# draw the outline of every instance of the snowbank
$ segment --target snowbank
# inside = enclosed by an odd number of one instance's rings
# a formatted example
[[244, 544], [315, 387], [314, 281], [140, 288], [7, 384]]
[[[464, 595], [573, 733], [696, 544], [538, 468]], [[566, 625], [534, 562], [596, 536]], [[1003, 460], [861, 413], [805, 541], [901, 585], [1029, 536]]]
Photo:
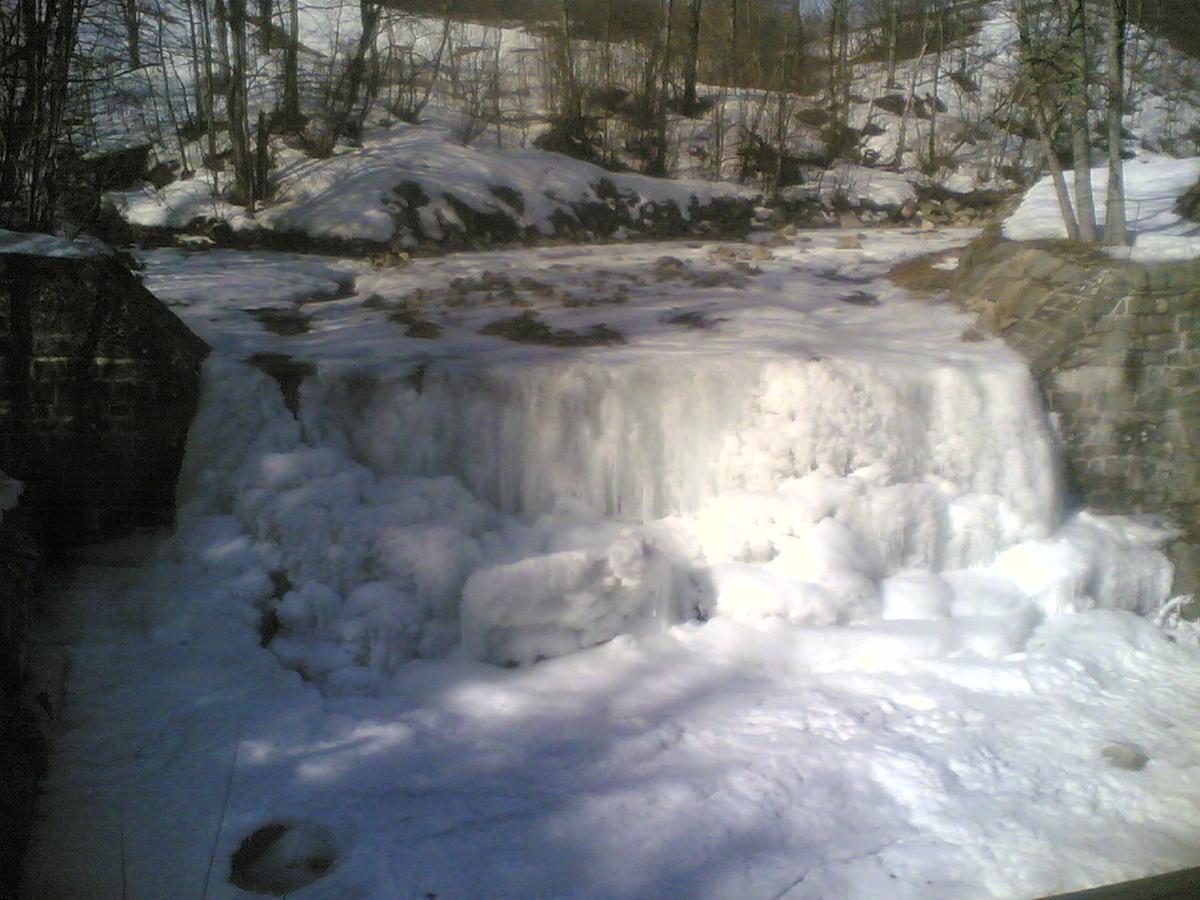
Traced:
[[[1126, 192], [1125, 210], [1128, 229], [1133, 242], [1131, 248], [1113, 248], [1109, 250], [1112, 255], [1141, 262], [1152, 262], [1200, 257], [1200, 225], [1181, 218], [1174, 210], [1179, 198], [1200, 179], [1200, 158], [1178, 159], [1151, 153], [1142, 153], [1126, 162], [1123, 170]], [[1045, 176], [1028, 191], [1019, 207], [1003, 224], [1003, 236], [1013, 240], [1063, 239], [1066, 235], [1050, 176]], [[1092, 168], [1091, 177], [1099, 226], [1103, 228], [1105, 217], [1104, 201], [1108, 173], [1107, 166]], [[1074, 174], [1067, 172], [1068, 183]]]
[[82, 234], [71, 240], [64, 236], [35, 233], [16, 232], [0, 229], [0, 253], [8, 253], [63, 257], [88, 257], [113, 252], [110, 248], [90, 236]]
[[720, 198], [750, 201], [756, 193], [736, 185], [703, 181], [676, 181], [608, 171], [588, 163], [540, 150], [483, 151], [455, 142], [439, 127], [399, 125], [368, 129], [360, 148], [340, 145], [330, 159], [314, 159], [281, 146], [277, 150], [276, 191], [271, 205], [254, 216], [213, 196], [223, 183], [204, 171], [156, 192], [153, 188], [107, 194], [123, 218], [136, 225], [183, 228], [197, 218], [226, 220], [236, 229], [262, 228], [310, 236], [415, 246], [422, 241], [438, 242], [457, 231], [470, 239], [483, 238], [466, 212], [501, 218], [504, 224], [491, 223], [490, 228], [510, 229], [509, 240], [529, 234], [556, 235], [564, 219], [580, 227], [580, 204], [596, 205], [611, 212], [628, 207], [635, 219], [655, 216], [662, 207], [673, 206], [685, 222], [695, 210]]

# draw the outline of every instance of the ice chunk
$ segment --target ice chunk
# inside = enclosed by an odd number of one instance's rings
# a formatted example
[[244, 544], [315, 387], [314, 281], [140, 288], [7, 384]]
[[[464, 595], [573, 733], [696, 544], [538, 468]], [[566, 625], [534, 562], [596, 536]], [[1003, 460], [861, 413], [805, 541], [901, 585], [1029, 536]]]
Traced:
[[917, 620], [934, 620], [949, 617], [954, 598], [953, 590], [944, 580], [932, 572], [919, 570], [905, 570], [885, 579], [881, 584], [883, 609], [882, 614], [884, 619]]
[[561, 551], [482, 569], [471, 576], [464, 587], [461, 611], [463, 644], [469, 656], [501, 664], [527, 664], [603, 642], [623, 633], [667, 626], [695, 613], [696, 596], [687, 579], [668, 558], [635, 534], [627, 534], [604, 548]]
[[775, 573], [760, 566], [738, 563], [726, 563], [713, 567], [711, 571], [716, 593], [716, 614], [749, 624], [769, 618], [778, 618], [794, 624], [823, 625], [836, 624], [839, 618], [839, 603], [836, 597], [820, 585]]

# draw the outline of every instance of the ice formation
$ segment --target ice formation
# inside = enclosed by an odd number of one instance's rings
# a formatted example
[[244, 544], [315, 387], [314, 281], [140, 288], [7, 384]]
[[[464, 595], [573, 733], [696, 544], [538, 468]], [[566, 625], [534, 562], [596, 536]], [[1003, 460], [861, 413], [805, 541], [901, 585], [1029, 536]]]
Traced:
[[252, 535], [259, 566], [284, 573], [290, 590], [275, 599], [262, 578], [249, 601], [274, 608], [281, 630], [270, 646], [281, 660], [311, 677], [352, 686], [374, 685], [413, 658], [443, 656], [459, 643], [474, 658], [501, 664], [527, 664], [640, 631], [718, 615], [749, 624], [774, 620], [811, 628], [855, 626], [860, 637], [893, 653], [1005, 655], [1020, 648], [1039, 617], [1101, 606], [1153, 609], [1166, 597], [1171, 569], [1156, 551], [1160, 531], [1083, 515], [1063, 525], [1054, 442], [1031, 379], [1020, 367], [959, 367], [757, 353], [738, 357], [607, 352], [560, 355], [518, 366], [449, 358], [385, 373], [336, 369], [305, 384], [300, 421], [292, 420], [267, 377], [234, 364], [213, 365], [186, 475], [220, 511], [230, 513]]
[[[242, 897], [241, 884], [282, 885], [298, 867], [325, 873], [295, 897], [497, 896], [512, 897], [1040, 896], [1191, 865], [1200, 828], [1200, 683], [1195, 630], [1177, 621], [1182, 599], [1160, 608], [1172, 572], [1157, 548], [1166, 533], [1146, 522], [1063, 511], [1053, 434], [1024, 365], [997, 341], [963, 341], [966, 318], [878, 278], [898, 257], [952, 247], [970, 235], [868, 231], [844, 248], [834, 232], [804, 234], [737, 269], [710, 245], [637, 245], [458, 255], [382, 272], [350, 260], [227, 251], [146, 253], [145, 281], [214, 346], [182, 476], [178, 533], [134, 570], [113, 559], [134, 549], [102, 547], [62, 603], [73, 690], [29, 857], [30, 896]], [[503, 272], [549, 328], [583, 330], [603, 321], [626, 343], [585, 349], [521, 345], [479, 332], [517, 304], [488, 294]], [[266, 369], [289, 356], [309, 371], [290, 410]], [[305, 320], [302, 334], [276, 335], [245, 310], [246, 301]], [[416, 339], [388, 315], [401, 303], [441, 327], [438, 340]]]

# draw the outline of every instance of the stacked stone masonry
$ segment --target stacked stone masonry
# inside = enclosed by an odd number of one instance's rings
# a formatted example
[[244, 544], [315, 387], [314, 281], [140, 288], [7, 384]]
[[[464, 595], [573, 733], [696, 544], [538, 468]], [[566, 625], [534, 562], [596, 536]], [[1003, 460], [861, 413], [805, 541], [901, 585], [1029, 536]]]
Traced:
[[1200, 559], [1200, 260], [1143, 264], [1116, 259], [1097, 249], [1065, 242], [1015, 243], [990, 235], [973, 244], [961, 262], [952, 295], [977, 314], [980, 328], [1000, 336], [1029, 360], [1061, 434], [1071, 486], [1089, 507], [1113, 513], [1150, 512], [1170, 520], [1184, 532], [1171, 549], [1176, 568], [1176, 592], [1195, 593]]
[[0, 254], [0, 469], [24, 482], [36, 534], [51, 546], [171, 521], [174, 507], [174, 489], [189, 426], [199, 398], [200, 365], [208, 349], [120, 263], [109, 257], [72, 259]]

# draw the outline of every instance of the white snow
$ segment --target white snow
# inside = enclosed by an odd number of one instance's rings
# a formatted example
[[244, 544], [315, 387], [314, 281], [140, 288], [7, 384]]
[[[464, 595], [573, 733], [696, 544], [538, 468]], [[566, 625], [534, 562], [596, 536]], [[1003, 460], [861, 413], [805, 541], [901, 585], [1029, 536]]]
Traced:
[[[819, 231], [769, 249], [674, 243], [459, 255], [392, 270], [288, 254], [146, 252], [145, 281], [214, 346], [181, 480], [180, 530], [132, 569], [99, 552], [63, 601], [72, 690], [29, 857], [28, 896], [232, 897], [230, 857], [258, 827], [287, 821], [291, 836], [264, 858], [291, 879], [308, 852], [335, 856], [331, 870], [292, 897], [500, 896], [899, 897], [1032, 896], [1190, 865], [1200, 829], [1200, 651], [1141, 617], [1166, 601], [1171, 568], [1157, 549], [1170, 534], [1149, 522], [1062, 513], [1054, 443], [1026, 368], [997, 341], [962, 342], [963, 314], [909, 296], [880, 277], [899, 258], [961, 244], [974, 233], [865, 233], [856, 250]], [[625, 343], [577, 349], [516, 344], [478, 330], [522, 310], [577, 334], [603, 322]], [[253, 354], [285, 354], [313, 365], [293, 418], [272, 379], [240, 362]], [[307, 332], [276, 334], [246, 308], [303, 316]], [[412, 314], [442, 328], [437, 340], [405, 336]], [[271, 608], [280, 630], [263, 650], [258, 627]]]
[[30, 232], [18, 232], [0, 229], [0, 253], [7, 253], [76, 258], [89, 257], [112, 252], [110, 248], [89, 235], [81, 234], [74, 238], [68, 238], [64, 236]]
[[[428, 201], [417, 208], [425, 234], [437, 240], [448, 226], [461, 225], [459, 214], [445, 195], [450, 184], [455, 198], [478, 212], [506, 212], [520, 227], [554, 235], [553, 216], [582, 201], [603, 202], [594, 189], [604, 179], [625, 195], [635, 193], [643, 203], [675, 203], [686, 218], [693, 201], [705, 204], [720, 196], [752, 197], [756, 192], [730, 183], [656, 179], [634, 174], [610, 172], [591, 164], [540, 150], [482, 151], [455, 142], [440, 127], [398, 125], [367, 129], [361, 148], [340, 147], [329, 159], [313, 159], [281, 145], [276, 152], [276, 190], [271, 205], [254, 216], [215, 197], [213, 175], [203, 170], [187, 180], [174, 182], [160, 191], [149, 187], [106, 195], [125, 219], [136, 225], [184, 227], [197, 217], [224, 219], [235, 228], [259, 227], [323, 237], [376, 241], [412, 240], [397, 222], [403, 205], [394, 190], [406, 181], [418, 185]], [[500, 199], [505, 190], [519, 193], [524, 209], [515, 209]]]
[[[1200, 224], [1183, 219], [1174, 210], [1179, 198], [1200, 179], [1200, 158], [1174, 159], [1164, 155], [1145, 152], [1124, 164], [1123, 171], [1126, 193], [1125, 209], [1128, 230], [1132, 239], [1131, 248], [1111, 248], [1111, 255], [1146, 263], [1200, 257]], [[1063, 239], [1066, 234], [1050, 177], [1046, 176], [1029, 189], [1019, 206], [1003, 225], [1003, 234], [1011, 240]], [[1095, 197], [1098, 225], [1102, 228], [1106, 219], [1104, 202], [1108, 173], [1107, 165], [1091, 169], [1091, 179]], [[1068, 189], [1072, 190], [1073, 172], [1067, 172]]]
[[843, 161], [839, 161], [823, 172], [815, 183], [785, 188], [781, 193], [782, 200], [790, 200], [811, 197], [819, 198], [826, 206], [841, 201], [854, 208], [866, 203], [882, 206], [892, 206], [899, 207], [916, 201], [916, 191], [911, 179], [899, 173], [872, 168]]

